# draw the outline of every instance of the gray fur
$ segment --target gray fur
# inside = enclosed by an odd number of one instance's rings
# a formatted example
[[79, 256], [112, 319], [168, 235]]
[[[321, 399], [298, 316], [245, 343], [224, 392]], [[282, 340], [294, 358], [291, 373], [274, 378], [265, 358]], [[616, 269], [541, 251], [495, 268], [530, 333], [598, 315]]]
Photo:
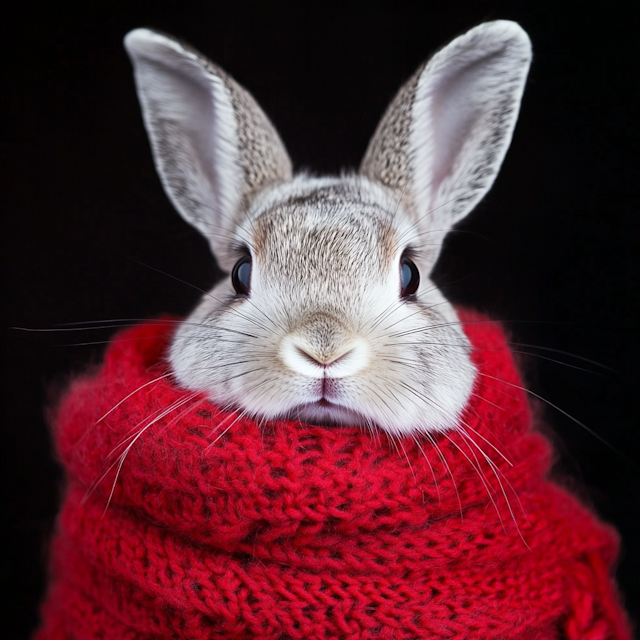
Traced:
[[[454, 429], [472, 390], [475, 374], [468, 343], [453, 309], [428, 277], [447, 231], [480, 199], [492, 184], [511, 137], [529, 61], [527, 35], [513, 22], [484, 23], [451, 43], [412, 76], [389, 107], [364, 157], [360, 175], [320, 178], [291, 175], [291, 164], [275, 130], [248, 93], [199, 54], [169, 38], [140, 29], [127, 36], [127, 47], [133, 58], [145, 120], [164, 187], [181, 214], [210, 238], [217, 259], [228, 268], [248, 250], [253, 261], [249, 296], [236, 295], [229, 277], [217, 284], [176, 332], [168, 355], [176, 380], [187, 388], [206, 392], [219, 405], [242, 410], [258, 419], [295, 418], [313, 422], [362, 425], [400, 435]], [[421, 272], [421, 285], [412, 299], [400, 297], [400, 260], [408, 249]], [[194, 94], [200, 131], [194, 130], [190, 116]]]
[[290, 159], [275, 129], [252, 96], [222, 70], [193, 49], [173, 38], [144, 29], [137, 29], [126, 35], [125, 45], [134, 65], [137, 89], [158, 172], [167, 194], [180, 214], [207, 237], [222, 269], [231, 267], [226, 258], [226, 238], [240, 220], [251, 198], [261, 189], [292, 178], [292, 169]]
[[[400, 194], [407, 191], [412, 172], [410, 158], [410, 141], [416, 90], [425, 65], [422, 65], [405, 84], [392, 101], [378, 126], [366, 152], [360, 168], [362, 174], [378, 181]], [[404, 200], [412, 205], [411, 196]]]

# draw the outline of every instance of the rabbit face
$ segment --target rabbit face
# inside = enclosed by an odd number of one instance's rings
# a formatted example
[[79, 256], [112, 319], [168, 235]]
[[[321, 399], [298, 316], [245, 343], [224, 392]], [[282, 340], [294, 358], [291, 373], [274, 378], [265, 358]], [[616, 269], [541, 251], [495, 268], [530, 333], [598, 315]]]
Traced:
[[267, 419], [287, 417], [314, 423], [374, 425], [396, 434], [447, 428], [467, 401], [475, 371], [468, 358], [469, 346], [452, 308], [426, 276], [414, 294], [403, 296], [401, 260], [408, 253], [420, 264], [420, 238], [416, 228], [399, 211], [400, 205], [390, 192], [364, 178], [355, 176], [341, 179], [298, 179], [275, 190], [264, 204], [259, 202], [236, 231], [239, 261], [250, 260], [250, 280], [247, 292], [237, 293], [228, 279], [218, 285], [177, 332], [170, 355], [177, 379], [187, 387], [206, 391], [219, 405], [244, 408], [251, 415]]
[[470, 347], [453, 309], [429, 278], [447, 232], [474, 207], [492, 185], [511, 138], [531, 57], [529, 38], [515, 22], [497, 21], [479, 25], [446, 46], [408, 80], [389, 107], [369, 145], [358, 174], [332, 178], [293, 177], [291, 162], [277, 133], [252, 96], [224, 72], [188, 46], [149, 30], [133, 30], [124, 41], [134, 65], [138, 93], [156, 164], [166, 192], [180, 213], [206, 236], [221, 268], [231, 273], [212, 290], [177, 330], [168, 357], [178, 383], [206, 394], [221, 406], [237, 408], [260, 420], [291, 418], [322, 424], [352, 424], [380, 428], [396, 436], [455, 428], [472, 390], [475, 371], [470, 359]]

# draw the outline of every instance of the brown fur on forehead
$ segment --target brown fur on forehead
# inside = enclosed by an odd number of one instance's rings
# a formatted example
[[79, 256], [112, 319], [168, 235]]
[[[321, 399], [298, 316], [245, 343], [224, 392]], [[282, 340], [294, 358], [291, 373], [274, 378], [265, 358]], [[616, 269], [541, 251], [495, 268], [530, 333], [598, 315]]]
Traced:
[[302, 195], [295, 195], [258, 216], [251, 225], [252, 241], [257, 260], [264, 269], [294, 278], [302, 265], [308, 275], [335, 277], [336, 265], [342, 267], [345, 274], [360, 273], [365, 262], [369, 273], [384, 277], [395, 255], [397, 246], [397, 236], [391, 213], [375, 204], [365, 203], [334, 186], [330, 186]]

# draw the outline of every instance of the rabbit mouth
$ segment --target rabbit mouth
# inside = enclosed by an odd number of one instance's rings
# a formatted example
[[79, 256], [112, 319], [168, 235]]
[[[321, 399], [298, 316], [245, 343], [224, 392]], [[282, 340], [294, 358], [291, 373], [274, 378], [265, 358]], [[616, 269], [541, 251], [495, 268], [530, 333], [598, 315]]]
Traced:
[[307, 403], [294, 408], [289, 414], [290, 418], [297, 419], [308, 424], [323, 426], [360, 426], [369, 424], [372, 422], [358, 412], [338, 404], [332, 402], [323, 397], [315, 402]]

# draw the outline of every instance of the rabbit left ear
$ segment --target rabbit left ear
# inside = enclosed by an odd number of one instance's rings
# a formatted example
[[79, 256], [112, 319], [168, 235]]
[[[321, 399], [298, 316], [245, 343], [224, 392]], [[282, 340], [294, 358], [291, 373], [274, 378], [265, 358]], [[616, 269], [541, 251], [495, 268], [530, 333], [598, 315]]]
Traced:
[[221, 268], [229, 271], [233, 263], [228, 248], [234, 227], [240, 220], [249, 198], [265, 187], [290, 179], [292, 174], [291, 161], [274, 127], [251, 95], [223, 71], [194, 50], [171, 37], [145, 29], [137, 29], [126, 35], [125, 46], [133, 63], [138, 94], [157, 169], [166, 193], [180, 214], [208, 239]]
[[433, 267], [445, 235], [454, 224], [468, 214], [491, 187], [510, 143], [531, 59], [531, 44], [527, 35], [518, 24], [508, 21], [495, 21], [479, 25], [456, 39], [437, 53], [408, 80], [391, 103], [370, 143], [360, 168], [362, 174], [391, 188], [403, 202], [422, 233], [429, 233], [425, 248], [430, 250], [429, 261]]

